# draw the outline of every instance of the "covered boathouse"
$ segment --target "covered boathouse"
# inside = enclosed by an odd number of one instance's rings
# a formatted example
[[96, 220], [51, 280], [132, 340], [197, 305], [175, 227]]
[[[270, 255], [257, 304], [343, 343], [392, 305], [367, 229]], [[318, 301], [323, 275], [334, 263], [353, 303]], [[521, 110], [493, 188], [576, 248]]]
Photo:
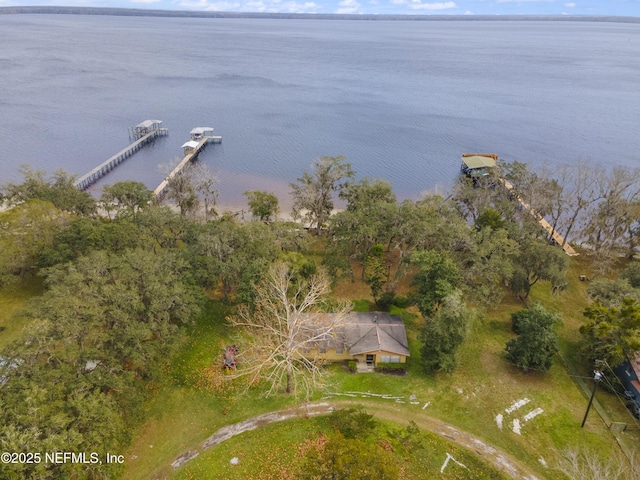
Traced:
[[462, 155], [461, 173], [471, 178], [485, 176], [489, 175], [490, 170], [497, 166], [498, 155], [493, 154], [467, 153]]

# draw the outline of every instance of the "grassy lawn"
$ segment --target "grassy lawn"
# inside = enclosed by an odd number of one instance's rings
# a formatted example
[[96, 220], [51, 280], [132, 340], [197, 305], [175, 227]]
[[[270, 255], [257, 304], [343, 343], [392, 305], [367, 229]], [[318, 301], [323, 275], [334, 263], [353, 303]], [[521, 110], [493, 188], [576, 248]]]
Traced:
[[[331, 435], [326, 416], [307, 419], [292, 420], [265, 426], [257, 430], [239, 435], [211, 448], [178, 470], [171, 478], [183, 480], [191, 479], [264, 480], [278, 480], [295, 479], [297, 474], [304, 466], [303, 460], [305, 452], [312, 448], [320, 435]], [[390, 433], [400, 429], [398, 425], [390, 422], [380, 422], [370, 442], [384, 442], [395, 454], [400, 466], [401, 479], [429, 479], [433, 478], [448, 479], [507, 479], [500, 472], [484, 463], [474, 454], [433, 434], [423, 431], [408, 445], [402, 444]], [[440, 470], [446, 458], [450, 453], [463, 467], [451, 461], [441, 475]], [[230, 464], [230, 460], [235, 457], [239, 460], [237, 465]]]
[[25, 320], [16, 314], [25, 306], [27, 301], [31, 298], [41, 294], [43, 290], [42, 280], [38, 278], [32, 278], [25, 282], [10, 288], [4, 288], [0, 289], [0, 350], [19, 337], [25, 325]]
[[223, 381], [221, 364], [223, 347], [233, 341], [228, 335], [224, 319], [227, 309], [218, 302], [211, 301], [190, 329], [182, 347], [170, 366], [171, 374], [148, 403], [146, 409], [147, 420], [133, 433], [134, 440], [126, 453], [127, 461], [123, 478], [134, 479], [165, 478], [171, 471], [170, 463], [180, 454], [192, 448], [223, 426], [256, 415], [285, 407], [294, 403], [294, 399], [284, 396], [263, 399], [243, 394], [243, 388], [237, 383]]
[[[505, 359], [505, 343], [512, 338], [510, 314], [524, 307], [522, 301], [506, 295], [503, 302], [474, 323], [471, 335], [461, 350], [459, 367], [453, 374], [426, 376], [421, 372], [417, 337], [423, 321], [414, 309], [391, 311], [401, 314], [407, 326], [411, 354], [407, 375], [351, 374], [339, 364], [327, 367], [328, 388], [316, 396], [340, 402], [358, 401], [394, 421], [414, 419], [422, 421], [427, 429], [430, 419], [438, 419], [469, 433], [502, 450], [528, 467], [540, 478], [558, 479], [565, 478], [554, 469], [558, 452], [566, 448], [586, 446], [603, 459], [620, 452], [614, 437], [593, 409], [584, 430], [580, 426], [588, 400], [558, 356], [550, 371], [523, 373]], [[126, 454], [127, 460], [124, 479], [164, 478], [173, 474], [170, 463], [180, 454], [200, 446], [203, 441], [221, 427], [259, 414], [292, 406], [296, 400], [283, 395], [264, 400], [254, 393], [245, 394], [232, 383], [220, 382], [221, 352], [225, 345], [233, 342], [224, 321], [225, 307], [212, 300], [207, 309], [191, 329], [178, 356], [172, 361], [170, 379], [158, 387], [158, 392], [147, 406], [148, 420], [134, 433], [134, 441]], [[178, 478], [285, 478], [272, 475], [283, 465], [294, 465], [296, 446], [315, 432], [315, 423], [302, 421], [266, 427], [239, 436], [205, 452], [178, 472]], [[578, 368], [578, 328], [584, 322], [582, 312], [587, 301], [586, 294], [587, 283], [578, 281], [579, 274], [590, 274], [589, 257], [576, 257], [571, 260], [567, 290], [556, 297], [550, 294], [549, 284], [534, 285], [530, 301], [541, 301], [549, 310], [561, 313], [565, 323], [558, 328], [564, 357]], [[344, 298], [357, 292], [361, 295], [355, 309], [365, 311], [372, 309], [365, 284], [346, 282], [338, 294]], [[605, 406], [613, 420], [622, 419], [627, 412], [606, 392], [598, 391], [597, 399]], [[346, 396], [347, 391], [402, 396], [401, 402], [368, 396]], [[529, 400], [523, 407], [508, 413], [507, 408], [524, 398]], [[640, 438], [632, 432], [625, 433], [630, 443], [638, 444]], [[543, 412], [527, 421], [523, 417], [536, 408]], [[521, 434], [512, 431], [513, 420], [520, 420]], [[228, 462], [234, 455], [241, 459], [240, 465], [232, 466]], [[497, 425], [497, 414], [503, 415], [502, 429]], [[259, 475], [250, 465], [262, 465]], [[587, 369], [581, 367], [579, 375], [588, 375]]]

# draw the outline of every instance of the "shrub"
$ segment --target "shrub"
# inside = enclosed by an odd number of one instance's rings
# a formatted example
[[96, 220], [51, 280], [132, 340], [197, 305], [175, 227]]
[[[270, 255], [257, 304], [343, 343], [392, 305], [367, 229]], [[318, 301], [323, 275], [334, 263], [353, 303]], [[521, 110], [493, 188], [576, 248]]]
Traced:
[[411, 302], [409, 298], [404, 296], [396, 296], [393, 301], [393, 303], [396, 307], [401, 308], [406, 308], [410, 306]]
[[406, 363], [378, 363], [376, 367], [375, 366], [375, 371], [383, 373], [406, 373]]
[[388, 311], [390, 308], [394, 303], [395, 298], [395, 294], [392, 292], [384, 292], [379, 298], [376, 303], [383, 311]]
[[523, 328], [527, 323], [542, 324], [558, 324], [562, 323], [561, 318], [556, 314], [549, 313], [540, 303], [536, 302], [527, 308], [515, 312], [511, 314], [512, 324], [512, 331], [518, 335], [522, 333]]
[[358, 437], [365, 437], [374, 431], [378, 423], [373, 419], [373, 415], [367, 413], [361, 408], [350, 408], [348, 409], [336, 409], [329, 415], [328, 420], [331, 427], [341, 433], [345, 438], [350, 439]]
[[620, 276], [624, 279], [628, 280], [630, 285], [634, 288], [640, 288], [640, 263], [633, 262], [628, 265], [624, 270]]
[[548, 371], [552, 364], [553, 357], [558, 350], [558, 337], [552, 327], [561, 321], [559, 316], [548, 312], [541, 304], [535, 303], [530, 307], [517, 312], [512, 315], [513, 329], [519, 336], [506, 343], [507, 359], [526, 372], [530, 369]]
[[352, 371], [350, 372], [355, 373], [357, 370], [357, 362], [353, 360], [349, 360], [347, 364], [349, 371]]

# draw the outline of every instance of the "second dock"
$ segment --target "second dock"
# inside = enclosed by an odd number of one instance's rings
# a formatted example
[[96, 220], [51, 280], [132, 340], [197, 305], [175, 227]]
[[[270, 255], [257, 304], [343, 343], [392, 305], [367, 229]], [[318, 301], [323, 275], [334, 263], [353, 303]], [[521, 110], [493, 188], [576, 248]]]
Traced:
[[196, 127], [190, 131], [191, 139], [182, 145], [184, 156], [182, 160], [160, 184], [153, 193], [156, 200], [160, 200], [164, 194], [169, 182], [176, 176], [180, 174], [187, 164], [196, 159], [198, 155], [207, 143], [221, 143], [222, 137], [213, 135], [214, 128], [209, 127]]

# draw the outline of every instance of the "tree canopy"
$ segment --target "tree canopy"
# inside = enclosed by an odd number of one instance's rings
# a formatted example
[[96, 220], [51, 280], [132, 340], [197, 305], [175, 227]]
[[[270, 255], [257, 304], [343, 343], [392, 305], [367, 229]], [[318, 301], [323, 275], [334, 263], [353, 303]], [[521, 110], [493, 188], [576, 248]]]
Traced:
[[333, 192], [339, 193], [345, 186], [347, 181], [355, 175], [351, 167], [343, 156], [331, 157], [324, 156], [316, 160], [313, 166], [312, 173], [304, 172], [303, 176], [298, 179], [298, 183], [290, 183], [293, 200], [293, 212], [294, 218], [303, 219], [320, 234], [322, 228], [326, 223], [334, 207], [333, 198]]
[[449, 373], [454, 370], [458, 362], [458, 349], [467, 336], [469, 331], [473, 314], [464, 304], [459, 292], [455, 292], [442, 299], [442, 304], [437, 311], [425, 318], [425, 323], [419, 335], [419, 340], [422, 344], [421, 350], [421, 363], [425, 372], [429, 374], [440, 372]]
[[558, 337], [553, 328], [555, 324], [561, 323], [561, 319], [556, 315], [549, 313], [540, 303], [534, 303], [529, 307], [512, 314], [513, 331], [518, 334], [517, 338], [508, 341], [506, 345], [507, 359], [526, 372], [530, 369], [546, 371], [550, 369], [553, 358], [559, 349], [558, 342]]
[[264, 222], [277, 219], [279, 211], [279, 202], [277, 196], [272, 193], [258, 190], [253, 190], [251, 191], [245, 191], [244, 194], [247, 197], [250, 210], [253, 216]]
[[[32, 320], [20, 339], [3, 351], [5, 361], [0, 369], [2, 408], [0, 412], [0, 446], [4, 451], [27, 452], [67, 451], [80, 452], [98, 452], [103, 459], [106, 452], [122, 451], [130, 439], [129, 425], [138, 417], [141, 405], [148, 395], [148, 381], [158, 377], [162, 362], [173, 349], [179, 337], [178, 325], [188, 322], [199, 309], [198, 296], [187, 281], [186, 263], [170, 252], [159, 254], [133, 249], [120, 255], [103, 252], [92, 252], [74, 262], [54, 267], [46, 272], [47, 292], [37, 299], [26, 314]], [[83, 478], [102, 475], [116, 476], [118, 465], [101, 466], [90, 464], [42, 464], [0, 465], [2, 478], [35, 478], [50, 479]]]
[[426, 317], [430, 316], [440, 305], [445, 298], [453, 294], [456, 290], [461, 280], [461, 275], [457, 265], [446, 252], [440, 252], [433, 250], [416, 252], [412, 255], [411, 260], [419, 269], [412, 279], [411, 284], [415, 289], [415, 300], [418, 307], [422, 314]]
[[113, 210], [118, 214], [134, 215], [140, 210], [148, 207], [153, 197], [153, 192], [147, 188], [143, 183], [128, 180], [115, 183], [112, 185], [106, 185], [103, 189], [101, 197], [101, 202], [104, 208], [109, 212]]
[[607, 307], [600, 304], [593, 304], [585, 309], [584, 316], [590, 321], [579, 328], [584, 339], [583, 354], [589, 362], [593, 363], [597, 360], [605, 361], [613, 368], [621, 364], [630, 356], [640, 349], [640, 306], [635, 299], [625, 298], [620, 305]]
[[90, 194], [79, 190], [73, 183], [75, 179], [63, 170], [57, 170], [47, 178], [45, 172], [32, 170], [28, 165], [22, 165], [20, 171], [24, 179], [21, 184], [9, 183], [3, 186], [3, 192], [0, 198], [3, 197], [12, 205], [34, 199], [50, 202], [59, 210], [80, 215], [92, 215], [96, 213], [96, 202]]

